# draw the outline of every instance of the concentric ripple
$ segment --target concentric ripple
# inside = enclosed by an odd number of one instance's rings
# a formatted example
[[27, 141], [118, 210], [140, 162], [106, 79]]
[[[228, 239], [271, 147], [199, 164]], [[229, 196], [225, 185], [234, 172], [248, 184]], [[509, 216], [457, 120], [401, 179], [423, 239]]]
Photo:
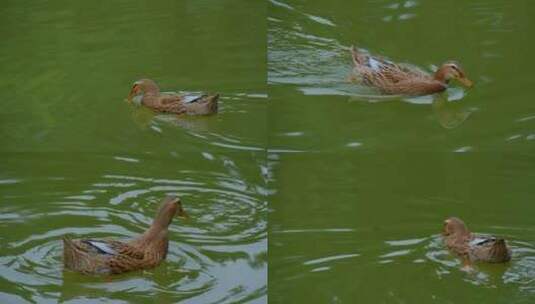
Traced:
[[[182, 170], [160, 170], [161, 176], [151, 173], [154, 163], [141, 156], [108, 156], [108, 168], [88, 178], [80, 177], [64, 169], [77, 166], [64, 161], [56, 171], [67, 173], [60, 176], [37, 176], [11, 177], [12, 182], [2, 183], [2, 226], [4, 232], [0, 238], [3, 250], [0, 260], [0, 284], [3, 288], [0, 298], [10, 301], [24, 300], [29, 301], [103, 300], [130, 301], [134, 298], [150, 300], [156, 296], [166, 302], [203, 303], [258, 299], [265, 296], [267, 267], [266, 204], [262, 194], [262, 167], [246, 158], [211, 155], [211, 160], [206, 159], [206, 155], [190, 156], [190, 164], [181, 165]], [[186, 220], [176, 219], [171, 225], [169, 251], [166, 261], [154, 269], [110, 277], [88, 277], [63, 269], [61, 236], [68, 235], [75, 237], [108, 237], [127, 239], [142, 233], [151, 223], [160, 201], [165, 195], [179, 195], [190, 217]], [[188, 169], [207, 166], [212, 170]], [[123, 172], [137, 172], [137, 174], [127, 174]], [[166, 159], [175, 162], [179, 159]], [[142, 168], [148, 168], [144, 174]]]

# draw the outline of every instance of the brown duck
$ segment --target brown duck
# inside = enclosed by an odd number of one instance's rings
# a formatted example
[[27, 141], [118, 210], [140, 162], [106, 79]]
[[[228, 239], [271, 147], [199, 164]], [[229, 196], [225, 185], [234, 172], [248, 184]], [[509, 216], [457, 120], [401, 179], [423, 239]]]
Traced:
[[189, 94], [185, 95], [169, 94], [161, 94], [158, 86], [152, 79], [142, 79], [135, 82], [128, 96], [127, 100], [134, 103], [147, 107], [157, 112], [192, 115], [207, 115], [217, 113], [218, 109], [218, 104], [219, 94], [211, 95], [199, 95]]
[[445, 63], [432, 75], [422, 70], [412, 66], [404, 64], [398, 64], [381, 57], [375, 56], [359, 51], [356, 47], [351, 47], [351, 52], [354, 65], [352, 79], [368, 86], [378, 89], [381, 93], [391, 95], [405, 95], [412, 96], [427, 95], [441, 92], [447, 89], [450, 80], [454, 79], [458, 81], [466, 87], [472, 87], [473, 83], [466, 77], [465, 73], [458, 63], [452, 61]]
[[476, 235], [470, 232], [462, 220], [456, 217], [452, 217], [445, 220], [443, 229], [444, 241], [447, 247], [456, 254], [463, 259], [464, 265], [468, 266], [473, 262], [503, 263], [509, 261], [511, 258], [511, 250], [507, 245], [504, 239], [500, 239], [492, 236]]
[[152, 268], [158, 265], [161, 261], [165, 259], [168, 249], [168, 227], [171, 223], [172, 219], [175, 215], [182, 217], [187, 216], [183, 209], [179, 198], [170, 196], [163, 200], [156, 216], [150, 228], [144, 233], [135, 239], [125, 242], [106, 239], [70, 239], [66, 237], [63, 238], [64, 251], [63, 255], [65, 268], [86, 274], [100, 275], [98, 274], [117, 274], [135, 270]]

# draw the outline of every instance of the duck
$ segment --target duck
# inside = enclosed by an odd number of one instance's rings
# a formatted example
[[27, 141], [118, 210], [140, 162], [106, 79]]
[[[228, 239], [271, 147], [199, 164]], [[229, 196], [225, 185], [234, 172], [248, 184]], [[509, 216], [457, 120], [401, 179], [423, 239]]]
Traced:
[[167, 196], [162, 201], [156, 216], [151, 225], [143, 234], [129, 241], [121, 241], [109, 239], [98, 239], [90, 238], [72, 239], [67, 236], [63, 237], [63, 260], [65, 268], [77, 272], [88, 275], [113, 275], [137, 270], [153, 268], [160, 264], [166, 257], [168, 250], [168, 227], [171, 223], [174, 216], [184, 218], [188, 217], [182, 206], [181, 200], [175, 196]]
[[208, 115], [218, 113], [218, 106], [219, 94], [207, 95], [209, 94], [189, 94], [181, 95], [169, 93], [162, 94], [156, 82], [150, 79], [146, 78], [135, 81], [127, 98], [128, 102], [144, 106], [151, 109], [156, 112], [177, 114], [178, 115]]
[[464, 266], [469, 266], [476, 262], [499, 263], [504, 263], [510, 261], [511, 257], [511, 250], [504, 239], [493, 236], [485, 235], [478, 235], [470, 232], [464, 222], [460, 219], [456, 217], [450, 217], [444, 221], [443, 230], [444, 242], [447, 248], [453, 252], [458, 256], [462, 258]]
[[473, 82], [467, 78], [465, 73], [460, 64], [454, 61], [445, 62], [433, 75], [411, 65], [395, 63], [387, 59], [378, 56], [374, 56], [359, 50], [354, 46], [350, 48], [353, 64], [354, 64], [352, 80], [377, 89], [383, 94], [388, 95], [395, 95], [416, 96], [429, 95], [445, 91], [448, 87], [450, 80], [456, 80], [467, 88], [473, 87]]

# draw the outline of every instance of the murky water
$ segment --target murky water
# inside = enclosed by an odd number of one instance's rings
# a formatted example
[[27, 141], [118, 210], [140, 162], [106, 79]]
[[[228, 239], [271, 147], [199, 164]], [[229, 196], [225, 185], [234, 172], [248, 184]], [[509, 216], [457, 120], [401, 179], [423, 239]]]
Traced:
[[[270, 201], [273, 211], [269, 217], [269, 298], [271, 303], [355, 303], [412, 303], [416, 302], [465, 303], [474, 300], [486, 303], [531, 303], [535, 290], [535, 241], [532, 234], [535, 229], [532, 217], [534, 190], [533, 178], [534, 158], [529, 156], [509, 158], [497, 153], [450, 154], [385, 152], [378, 155], [343, 153], [310, 153], [288, 154], [274, 153], [269, 156], [276, 175], [272, 186], [278, 190]], [[460, 261], [447, 251], [440, 236], [443, 220], [452, 215], [462, 217], [473, 231], [501, 236], [507, 239], [513, 250], [513, 257], [510, 263], [498, 265], [477, 264], [473, 273], [462, 272]]]
[[[511, 3], [504, 1], [271, 1], [268, 11], [269, 107], [269, 166], [274, 171], [271, 186], [276, 192], [270, 201], [269, 232], [269, 298], [272, 303], [531, 303], [535, 297], [535, 278], [533, 202], [535, 198], [533, 172], [535, 168], [533, 132], [535, 107], [531, 101], [533, 42], [526, 37], [533, 35], [532, 5], [526, 1]], [[352, 65], [348, 49], [353, 45], [393, 60], [415, 65], [429, 72], [448, 59], [458, 60], [476, 85], [470, 91], [453, 84], [443, 95], [418, 98], [383, 97], [367, 87], [352, 84], [347, 81]], [[473, 273], [462, 271], [460, 262], [445, 249], [440, 236], [443, 220], [452, 215], [462, 217], [473, 231], [506, 237], [513, 250], [512, 262], [504, 265], [477, 265]]]
[[[233, 1], [184, 1], [89, 3], [53, 2], [5, 3], [0, 14], [0, 32], [4, 42], [0, 47], [0, 97], [3, 107], [0, 120], [0, 303], [49, 302], [91, 302], [234, 303], [305, 303], [531, 303], [535, 297], [534, 181], [535, 163], [535, 107], [529, 90], [533, 85], [533, 4], [528, 0], [424, 1], [420, 0], [320, 1], [283, 0]], [[88, 277], [62, 269], [62, 235], [131, 238], [144, 231], [151, 222], [161, 198], [169, 194], [180, 196], [191, 218], [172, 222], [168, 258], [158, 268], [111, 277]], [[379, 96], [375, 90], [348, 81], [352, 66], [349, 50], [350, 45], [432, 72], [445, 60], [458, 60], [476, 85], [471, 90], [452, 84], [443, 94], [416, 98]], [[440, 234], [443, 220], [453, 215], [463, 218], [472, 230], [506, 237], [513, 250], [512, 262], [499, 265], [477, 265], [471, 273], [462, 270], [460, 261], [444, 248]], [[163, 91], [220, 92], [220, 114], [208, 117], [176, 118], [126, 104], [125, 99], [134, 81], [147, 77], [154, 79]]]
[[[264, 196], [261, 155], [190, 154], [158, 157], [109, 155], [50, 153], [4, 154], [9, 161], [2, 166], [3, 175], [9, 177], [2, 180], [2, 245], [1, 269], [3, 295], [8, 299], [25, 299], [40, 302], [45, 300], [104, 299], [126, 300], [145, 298], [150, 302], [155, 296], [172, 301], [187, 299], [184, 303], [217, 302], [226, 299], [258, 299], [265, 295], [265, 274], [267, 270], [266, 241], [266, 202]], [[130, 238], [142, 233], [150, 224], [162, 198], [168, 194], [180, 196], [190, 217], [186, 220], [175, 220], [171, 226], [169, 253], [165, 262], [153, 270], [131, 273], [111, 278], [87, 278], [63, 269], [61, 236], [65, 235], [78, 236]], [[241, 276], [231, 276], [238, 271]]]
[[[272, 1], [269, 6], [268, 31], [270, 100], [270, 147], [281, 150], [316, 151], [338, 151], [392, 149], [447, 152], [456, 151], [534, 150], [533, 134], [535, 110], [529, 92], [534, 83], [531, 71], [535, 67], [531, 57], [533, 43], [528, 38], [533, 29], [529, 13], [533, 11], [528, 1], [520, 1], [518, 5], [511, 5], [505, 1], [451, 1], [438, 3], [430, 1], [359, 1], [352, 3], [337, 1], [326, 3], [318, 1]], [[447, 60], [458, 60], [476, 85], [471, 91], [454, 84], [441, 96], [416, 98], [382, 97], [365, 87], [352, 84], [347, 80], [352, 68], [349, 48], [352, 44], [376, 54], [385, 56], [395, 61], [415, 65], [429, 72]]]
[[[267, 221], [265, 148], [266, 136], [266, 4], [246, 1], [223, 2], [197, 1], [83, 3], [34, 1], [30, 4], [5, 3], [0, 14], [3, 43], [0, 49], [0, 63], [3, 69], [0, 83], [1, 99], [4, 106], [0, 120], [0, 202], [1, 226], [0, 243], [0, 303], [87, 302], [153, 303], [155, 298], [164, 303], [267, 303]], [[63, 270], [61, 237], [111, 237], [127, 239], [143, 232], [151, 222], [161, 200], [167, 193], [180, 196], [190, 216], [188, 220], [175, 220], [170, 228], [169, 253], [165, 262], [155, 269], [130, 273], [111, 278], [89, 277]], [[143, 77], [153, 78], [164, 91], [207, 91], [221, 93], [220, 113], [214, 116], [179, 119], [133, 107], [125, 102], [133, 82]], [[243, 22], [251, 24], [244, 31]]]

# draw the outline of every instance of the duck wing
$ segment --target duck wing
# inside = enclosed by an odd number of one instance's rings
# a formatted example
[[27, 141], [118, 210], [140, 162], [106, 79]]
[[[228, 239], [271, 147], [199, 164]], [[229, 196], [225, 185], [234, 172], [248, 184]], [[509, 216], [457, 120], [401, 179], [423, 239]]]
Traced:
[[146, 100], [144, 104], [149, 107], [156, 111], [161, 112], [177, 114], [182, 114], [186, 112], [186, 109], [182, 100], [180, 96], [176, 95], [160, 95], [160, 96]]
[[511, 250], [507, 245], [504, 239], [500, 239], [493, 236], [475, 236], [470, 242], [470, 259], [476, 261], [481, 261], [493, 263], [500, 263], [509, 261], [511, 257]]
[[218, 112], [218, 104], [219, 94], [211, 95], [203, 94], [205, 95], [187, 95], [188, 101], [190, 102], [185, 103], [187, 114], [192, 115], [206, 115], [213, 114]]
[[136, 247], [122, 242], [110, 240], [78, 239], [73, 240], [65, 237], [63, 238], [64, 248], [64, 264], [66, 268], [76, 271], [88, 274], [116, 274], [139, 269], [144, 267], [144, 252]]
[[115, 256], [127, 256], [136, 259], [144, 259], [144, 253], [143, 249], [123, 242], [112, 240], [100, 240], [84, 239], [79, 241], [90, 246], [100, 254]]
[[105, 241], [93, 240], [81, 240], [81, 242], [89, 246], [89, 248], [96, 253], [100, 254], [109, 255], [116, 255], [117, 251], [111, 246], [107, 243]]
[[496, 241], [496, 238], [494, 237], [490, 237], [476, 236], [469, 242], [470, 246], [481, 246], [488, 245]]
[[64, 236], [63, 241], [63, 260], [65, 267], [74, 271], [91, 274], [107, 274], [112, 273], [107, 265], [110, 255], [101, 254], [98, 248], [92, 246], [79, 240], [72, 240]]

